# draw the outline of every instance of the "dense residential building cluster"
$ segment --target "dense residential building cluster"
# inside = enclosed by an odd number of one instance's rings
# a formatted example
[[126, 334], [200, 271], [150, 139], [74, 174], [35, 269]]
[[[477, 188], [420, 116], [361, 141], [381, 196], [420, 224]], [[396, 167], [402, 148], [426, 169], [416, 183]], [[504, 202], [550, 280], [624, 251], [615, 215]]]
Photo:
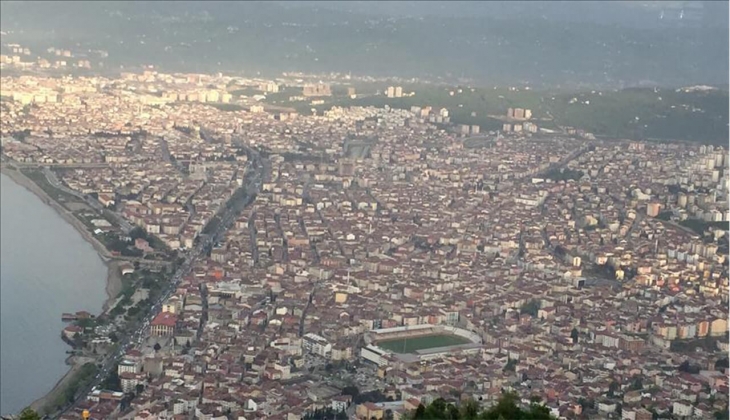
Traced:
[[[128, 351], [117, 367], [122, 392], [136, 394], [121, 410], [120, 394], [97, 388], [77, 407], [97, 418], [163, 419], [298, 419], [317, 409], [346, 410], [350, 418], [382, 418], [387, 410], [396, 417], [440, 397], [450, 400], [471, 398], [485, 405], [497, 400], [502, 390], [515, 390], [527, 404], [535, 395], [560, 419], [587, 415], [638, 420], [669, 412], [680, 418], [710, 418], [728, 405], [728, 378], [715, 366], [728, 352], [728, 228], [728, 188], [728, 150], [708, 146], [599, 140], [556, 134], [503, 138], [486, 135], [483, 144], [464, 143], [464, 136], [435, 125], [419, 110], [338, 107], [319, 115], [220, 110], [189, 96], [208, 88], [206, 102], [229, 102], [234, 77], [148, 73], [115, 79], [2, 78], [2, 96], [12, 97], [2, 122], [3, 154], [20, 165], [51, 165], [66, 188], [97, 196], [100, 203], [175, 249], [191, 249], [209, 221], [245, 182], [250, 163], [242, 145], [266, 154], [263, 188], [208, 253], [198, 261], [150, 324], [148, 340]], [[360, 358], [364, 334], [375, 329], [424, 324], [457, 326], [480, 336], [479, 351], [449, 353], [424, 363], [392, 357], [375, 366]], [[364, 391], [380, 390], [384, 399], [357, 404], [340, 390], [352, 384]], [[687, 220], [703, 226], [698, 232], [687, 227]]]

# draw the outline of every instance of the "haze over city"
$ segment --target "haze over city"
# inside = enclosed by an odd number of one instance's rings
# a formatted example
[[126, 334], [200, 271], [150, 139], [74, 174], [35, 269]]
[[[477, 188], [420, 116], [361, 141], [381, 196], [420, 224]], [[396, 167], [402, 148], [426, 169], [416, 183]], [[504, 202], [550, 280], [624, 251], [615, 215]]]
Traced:
[[247, 2], [1, 1], [0, 10], [1, 325], [0, 414], [13, 419], [270, 419], [303, 420], [338, 419], [723, 419], [728, 417], [728, 251], [730, 184], [728, 169], [728, 1], [502, 2], [325, 2]]

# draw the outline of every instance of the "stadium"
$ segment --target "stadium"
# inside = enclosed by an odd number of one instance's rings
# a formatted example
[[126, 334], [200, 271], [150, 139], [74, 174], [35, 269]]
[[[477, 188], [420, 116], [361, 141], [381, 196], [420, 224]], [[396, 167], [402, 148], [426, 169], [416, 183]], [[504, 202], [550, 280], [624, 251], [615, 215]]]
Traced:
[[433, 359], [456, 353], [478, 353], [482, 347], [481, 338], [477, 334], [467, 330], [450, 326], [440, 325], [424, 324], [374, 330], [367, 332], [364, 337], [365, 345], [360, 352], [362, 358], [379, 366], [387, 365], [389, 359], [393, 358], [408, 363]]

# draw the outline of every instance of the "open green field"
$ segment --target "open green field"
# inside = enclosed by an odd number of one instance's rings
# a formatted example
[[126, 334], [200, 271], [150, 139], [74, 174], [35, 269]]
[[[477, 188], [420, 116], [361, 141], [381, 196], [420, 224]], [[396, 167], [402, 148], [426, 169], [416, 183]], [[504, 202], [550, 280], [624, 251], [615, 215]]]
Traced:
[[53, 199], [62, 204], [75, 203], [79, 203], [79, 198], [57, 188], [50, 184], [42, 170], [33, 168], [21, 169], [21, 173], [37, 185], [47, 194]]
[[471, 343], [467, 338], [452, 335], [440, 334], [438, 335], [431, 335], [399, 339], [386, 340], [375, 343], [377, 346], [396, 353], [412, 353], [419, 350], [458, 345]]

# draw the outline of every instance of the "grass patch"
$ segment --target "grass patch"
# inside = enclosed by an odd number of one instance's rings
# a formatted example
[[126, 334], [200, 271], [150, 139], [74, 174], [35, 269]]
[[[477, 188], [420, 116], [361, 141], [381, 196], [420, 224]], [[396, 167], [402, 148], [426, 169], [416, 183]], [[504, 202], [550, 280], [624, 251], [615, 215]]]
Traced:
[[220, 224], [221, 220], [219, 216], [215, 214], [208, 222], [204, 227], [202, 231], [202, 234], [207, 235], [209, 235], [217, 229]]
[[708, 335], [702, 338], [686, 339], [685, 340], [679, 339], [675, 340], [670, 343], [670, 350], [677, 353], [687, 354], [691, 354], [695, 352], [698, 347], [708, 352], [714, 352], [718, 351], [716, 343], [719, 341], [727, 342], [728, 338], [727, 333], [723, 336], [712, 336]]
[[237, 97], [240, 96], [251, 96], [261, 94], [264, 92], [256, 87], [248, 86], [250, 87], [245, 87], [229, 91], [230, 94]]
[[464, 141], [464, 147], [468, 149], [489, 148], [493, 147], [495, 143], [494, 139], [486, 137], [477, 137], [475, 138], [471, 138]]
[[411, 353], [419, 350], [458, 345], [471, 343], [471, 341], [462, 337], [451, 335], [439, 334], [441, 335], [430, 335], [417, 337], [387, 340], [375, 343], [382, 348], [397, 353]]
[[208, 105], [217, 109], [221, 111], [228, 112], [232, 112], [246, 110], [244, 109], [247, 109], [242, 106], [237, 104], [227, 103], [205, 103]]
[[701, 236], [702, 236], [707, 229], [711, 227], [718, 229], [728, 230], [729, 222], [707, 222], [702, 220], [690, 218], [679, 222], [680, 225], [691, 229]]
[[78, 198], [54, 187], [50, 184], [42, 170], [32, 169], [21, 169], [21, 173], [27, 177], [45, 192], [50, 197], [56, 201], [63, 204], [71, 202], [79, 202]]

